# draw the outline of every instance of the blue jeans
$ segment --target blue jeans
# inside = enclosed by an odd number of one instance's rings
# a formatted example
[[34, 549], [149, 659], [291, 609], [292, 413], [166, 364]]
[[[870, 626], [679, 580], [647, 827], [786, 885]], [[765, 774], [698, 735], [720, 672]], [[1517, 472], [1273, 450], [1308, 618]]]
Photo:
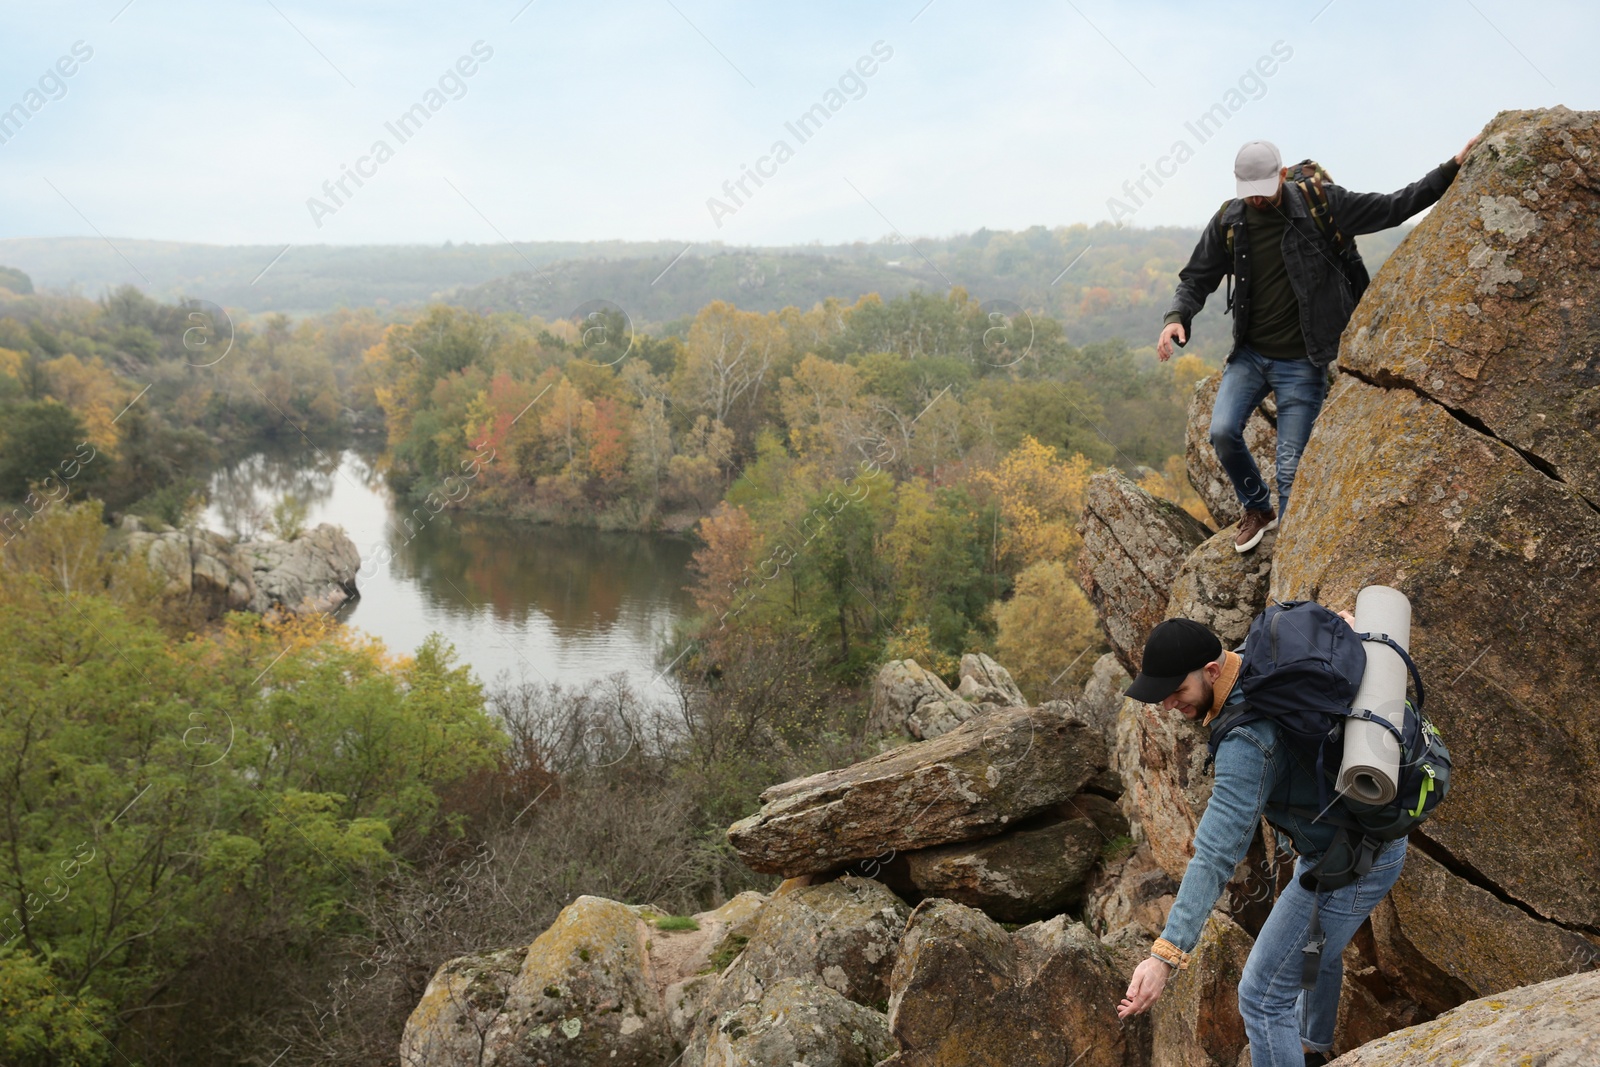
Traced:
[[1325, 1053], [1332, 1047], [1343, 972], [1341, 953], [1373, 909], [1389, 891], [1401, 873], [1406, 850], [1404, 837], [1384, 847], [1367, 875], [1347, 887], [1320, 895], [1319, 921], [1326, 936], [1317, 983], [1311, 992], [1301, 991], [1302, 950], [1308, 938], [1312, 893], [1300, 887], [1298, 877], [1310, 868], [1305, 857], [1298, 861], [1291, 883], [1278, 898], [1248, 958], [1238, 990], [1239, 1008], [1249, 1039], [1253, 1067], [1304, 1067], [1303, 1045]]
[[1272, 499], [1259, 470], [1244, 441], [1243, 431], [1251, 414], [1270, 391], [1276, 394], [1277, 410], [1276, 474], [1280, 517], [1286, 512], [1295, 472], [1327, 393], [1327, 369], [1312, 365], [1308, 359], [1280, 360], [1266, 357], [1243, 344], [1229, 357], [1216, 398], [1210, 428], [1210, 439], [1244, 509], [1262, 511], [1270, 509]]

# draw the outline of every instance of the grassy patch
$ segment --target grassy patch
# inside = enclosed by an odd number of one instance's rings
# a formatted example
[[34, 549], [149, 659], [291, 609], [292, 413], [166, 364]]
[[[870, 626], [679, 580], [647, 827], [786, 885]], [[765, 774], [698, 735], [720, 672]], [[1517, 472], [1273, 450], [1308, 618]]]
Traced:
[[748, 937], [730, 933], [719, 945], [710, 957], [709, 966], [701, 973], [719, 973], [725, 970], [743, 950], [748, 941]]
[[698, 930], [699, 926], [696, 920], [691, 916], [673, 916], [667, 915], [654, 920], [654, 924], [657, 929], [665, 931]]
[[1122, 859], [1134, 849], [1134, 840], [1129, 835], [1120, 835], [1110, 840], [1101, 849], [1101, 860], [1106, 863], [1114, 863]]

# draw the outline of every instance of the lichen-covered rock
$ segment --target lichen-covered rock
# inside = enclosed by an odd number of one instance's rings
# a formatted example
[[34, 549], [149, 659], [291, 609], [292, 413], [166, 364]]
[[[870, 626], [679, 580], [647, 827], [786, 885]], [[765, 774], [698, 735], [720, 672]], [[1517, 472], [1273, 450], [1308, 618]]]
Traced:
[[1410, 948], [1420, 953], [1426, 960], [1471, 990], [1474, 996], [1485, 996], [1573, 972], [1574, 960], [1600, 958], [1600, 948], [1576, 932], [1537, 919], [1450, 872], [1419, 848], [1411, 847], [1402, 874], [1390, 895], [1399, 927], [1404, 932]]
[[1168, 618], [1188, 618], [1204, 624], [1218, 635], [1225, 648], [1234, 648], [1242, 642], [1252, 620], [1266, 607], [1276, 531], [1268, 532], [1255, 552], [1240, 554], [1234, 548], [1234, 533], [1225, 529], [1206, 540], [1185, 559], [1170, 591], [1166, 612]]
[[231, 610], [263, 613], [277, 608], [292, 613], [323, 614], [336, 609], [357, 593], [356, 580], [361, 564], [358, 550], [342, 528], [324, 523], [291, 541], [232, 541], [218, 533], [195, 528], [181, 530], [148, 524], [133, 516], [123, 516], [116, 538], [129, 556], [144, 560], [154, 573], [166, 578], [165, 595], [187, 598], [201, 608], [204, 616], [215, 618]]
[[882, 1067], [1068, 1067], [1133, 1067], [1147, 1062], [1148, 1028], [1141, 1019], [1124, 1026], [1114, 1016], [1117, 998], [1125, 988], [1131, 961], [1120, 961], [1081, 926], [1060, 917], [1009, 933], [978, 910], [941, 899], [929, 899], [914, 910], [893, 974], [889, 1014], [891, 1030], [901, 1050]]
[[1394, 1032], [1369, 1043], [1335, 1060], [1336, 1067], [1432, 1067], [1443, 1064], [1478, 1065], [1538, 1065], [1542, 1067], [1589, 1067], [1600, 1062], [1600, 971], [1553, 979], [1487, 998], [1470, 1001], [1429, 1022]]
[[1123, 783], [1122, 809], [1139, 827], [1139, 836], [1146, 842], [1157, 865], [1175, 880], [1180, 880], [1193, 853], [1193, 835], [1211, 793], [1212, 777], [1203, 771], [1207, 753], [1208, 729], [1158, 707], [1126, 699], [1119, 715], [1117, 760]]
[[1212, 532], [1177, 505], [1146, 492], [1113, 468], [1090, 478], [1079, 528], [1084, 540], [1079, 559], [1079, 582], [1093, 603], [1117, 660], [1130, 674], [1137, 671], [1147, 633], [1164, 618], [1170, 590], [1185, 558]]
[[715, 1020], [709, 1031], [703, 1067], [791, 1067], [800, 1063], [810, 1067], [871, 1067], [895, 1051], [884, 1013], [850, 1001], [831, 988], [810, 978], [780, 979], [764, 991], [759, 1001], [742, 1004]]
[[[1197, 383], [1188, 410], [1186, 429], [1186, 467], [1189, 480], [1220, 529], [1238, 522], [1242, 515], [1242, 509], [1231, 481], [1224, 470], [1210, 441], [1210, 425], [1222, 374], [1220, 370]], [[1274, 399], [1269, 396], [1247, 421], [1244, 432], [1245, 442], [1276, 504], [1276, 440]]]
[[290, 541], [249, 541], [238, 544], [241, 557], [248, 562], [254, 579], [255, 593], [250, 603], [250, 610], [263, 613], [277, 606], [294, 613], [321, 614], [335, 610], [356, 593], [356, 577], [361, 565], [360, 553], [341, 527], [323, 523]]
[[143, 560], [153, 573], [165, 579], [165, 596], [183, 598], [196, 604], [206, 617], [216, 618], [227, 612], [248, 610], [257, 593], [251, 569], [247, 561], [241, 559], [234, 543], [218, 533], [200, 529], [177, 530], [167, 527], [154, 528], [133, 516], [124, 516], [119, 527], [118, 539], [129, 557]]
[[1052, 916], [1081, 902], [1085, 879], [1109, 841], [1126, 832], [1127, 824], [1113, 803], [1091, 793], [1075, 798], [1055, 813], [1028, 821], [1003, 834], [974, 841], [916, 851], [906, 855], [910, 880], [924, 897], [941, 897], [978, 908], [998, 921], [1025, 922]]
[[985, 653], [967, 653], [961, 657], [959, 669], [960, 683], [956, 693], [970, 703], [1003, 707], [1025, 707], [1028, 703], [1009, 672]]
[[1102, 655], [1094, 665], [1080, 697], [1072, 702], [1077, 715], [1091, 722], [1100, 730], [1109, 753], [1114, 751], [1118, 715], [1124, 699], [1123, 693], [1131, 683], [1131, 676], [1124, 670], [1114, 654], [1109, 652]]
[[876, 734], [898, 735], [908, 731], [914, 738], [931, 739], [948, 732], [972, 717], [979, 710], [951, 690], [939, 676], [917, 664], [913, 659], [888, 661], [880, 669], [874, 684], [869, 715], [869, 728]]
[[700, 1067], [709, 1060], [721, 1022], [732, 1014], [762, 1001], [778, 983], [789, 978], [813, 981], [860, 1005], [883, 1009], [889, 994], [888, 982], [910, 909], [882, 884], [869, 879], [847, 876], [815, 885], [797, 885], [775, 892], [760, 911], [740, 952], [706, 993], [684, 1053], [684, 1067]]
[[1192, 952], [1189, 967], [1173, 975], [1152, 1010], [1154, 1067], [1234, 1067], [1247, 1040], [1238, 1008], [1238, 985], [1254, 941], [1246, 931], [1222, 915], [1213, 912]]
[[1125, 844], [1119, 854], [1109, 857], [1104, 867], [1096, 871], [1086, 888], [1084, 911], [1085, 923], [1101, 938], [1110, 938], [1122, 930], [1130, 928], [1148, 944], [1161, 935], [1168, 912], [1175, 898], [1179, 883], [1156, 863], [1146, 841], [1137, 845]]
[[1366, 294], [1342, 339], [1340, 361], [1346, 370], [1373, 381], [1410, 387], [1462, 414], [1518, 450], [1536, 457], [1545, 469], [1594, 503], [1600, 498], [1600, 348], [1600, 112], [1556, 109], [1501, 112], [1489, 125], [1441, 200], [1390, 257]]
[[1455, 759], [1450, 797], [1419, 831], [1540, 917], [1600, 929], [1600, 855], [1591, 828], [1600, 803], [1600, 717], [1587, 713], [1600, 665], [1600, 599], [1591, 595], [1600, 571], [1600, 509], [1505, 445], [1456, 418], [1447, 408], [1405, 389], [1382, 389], [1344, 375], [1328, 402], [1300, 469], [1295, 518], [1279, 537], [1271, 583], [1273, 599], [1315, 599], [1334, 607], [1348, 607], [1365, 584], [1385, 584], [1402, 590], [1412, 603], [1411, 651], [1429, 685], [1426, 711], [1443, 732]]
[[763, 809], [729, 827], [728, 838], [743, 861], [754, 870], [788, 876], [828, 871], [853, 861], [987, 836], [1072, 797], [1107, 764], [1097, 731], [1087, 723], [1046, 709], [1007, 708], [987, 713], [933, 740], [904, 745], [852, 765], [784, 783], [762, 792]]
[[515, 974], [507, 980], [507, 969], [513, 957], [503, 953], [447, 963], [437, 974], [408, 1021], [401, 1044], [401, 1062], [434, 1065], [498, 1064], [502, 1067], [562, 1067], [604, 1063], [627, 1067], [652, 1067], [672, 1058], [672, 1044], [663, 1005], [648, 973], [647, 925], [626, 905], [594, 896], [580, 896], [528, 947]]
[[527, 948], [516, 947], [455, 958], [442, 965], [431, 979], [417, 1007], [413, 1009], [405, 1027], [400, 1048], [400, 1062], [407, 1067], [462, 1067], [494, 1064], [498, 1053], [498, 1043], [491, 1053], [487, 1040], [492, 1032], [501, 1040], [506, 1032], [507, 1000], [520, 972]]

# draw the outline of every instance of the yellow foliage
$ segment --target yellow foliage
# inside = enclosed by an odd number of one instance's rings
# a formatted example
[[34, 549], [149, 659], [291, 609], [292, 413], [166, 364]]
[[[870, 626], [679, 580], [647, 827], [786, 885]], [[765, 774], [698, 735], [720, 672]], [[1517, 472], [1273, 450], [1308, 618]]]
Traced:
[[1060, 560], [1046, 560], [1033, 563], [1019, 574], [1012, 598], [992, 608], [998, 627], [996, 658], [1006, 666], [1023, 692], [1035, 701], [1049, 700], [1082, 685], [1105, 643], [1092, 605]]
[[88, 439], [100, 451], [114, 455], [119, 438], [113, 421], [120, 410], [132, 398], [98, 356], [86, 362], [69, 353], [41, 365], [50, 382], [51, 394], [81, 417], [85, 425]]
[[1172, 372], [1175, 383], [1183, 394], [1192, 393], [1195, 385], [1213, 372], [1200, 357], [1191, 353], [1180, 356], [1172, 362]]
[[975, 478], [996, 493], [1005, 526], [1002, 550], [1018, 565], [1024, 568], [1036, 562], [1074, 560], [1082, 542], [1076, 530], [1092, 465], [1089, 459], [1078, 453], [1063, 461], [1054, 447], [1042, 444], [1029, 435], [992, 470], [976, 472]]
[[1161, 472], [1150, 471], [1138, 483], [1139, 487], [1155, 496], [1174, 502], [1194, 517], [1214, 528], [1216, 524], [1208, 509], [1188, 479], [1185, 457], [1179, 453], [1168, 457]]
[[934, 646], [929, 626], [918, 624], [897, 631], [889, 635], [885, 642], [884, 661], [904, 659], [914, 660], [918, 665], [938, 675], [947, 682], [955, 681], [959, 668], [959, 658]]
[[24, 353], [11, 349], [0, 347], [0, 373], [12, 377], [19, 377], [25, 358]]

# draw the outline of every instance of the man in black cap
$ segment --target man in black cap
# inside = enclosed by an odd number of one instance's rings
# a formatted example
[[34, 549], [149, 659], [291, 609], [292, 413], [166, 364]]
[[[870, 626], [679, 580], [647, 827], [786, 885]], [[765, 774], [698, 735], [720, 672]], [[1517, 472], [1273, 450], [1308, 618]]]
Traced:
[[[1330, 847], [1336, 828], [1329, 823], [1296, 816], [1293, 809], [1317, 811], [1320, 801], [1314, 771], [1294, 757], [1272, 719], [1263, 718], [1232, 727], [1216, 749], [1213, 792], [1194, 835], [1194, 849], [1161, 937], [1152, 946], [1151, 957], [1138, 966], [1118, 1011], [1122, 1018], [1148, 1009], [1159, 997], [1172, 970], [1185, 967], [1215, 903], [1246, 852], [1263, 816], [1291, 839], [1301, 858], [1294, 878], [1280, 894], [1252, 949], [1240, 982], [1238, 1000], [1255, 1067], [1298, 1067], [1329, 1062], [1342, 982], [1341, 951], [1400, 874], [1407, 842], [1403, 836], [1380, 850], [1369, 873], [1344, 888], [1317, 895], [1301, 886], [1299, 877]], [[1243, 701], [1237, 684], [1243, 660], [1200, 623], [1179, 618], [1156, 625], [1147, 639], [1139, 673], [1125, 695], [1210, 725], [1224, 709]], [[1314, 904], [1325, 936], [1315, 989], [1301, 991], [1303, 951], [1309, 939]], [[1353, 615], [1339, 612], [1353, 626]]]
[[[1229, 310], [1234, 315], [1233, 342], [1213, 409], [1209, 436], [1243, 510], [1234, 542], [1238, 553], [1252, 550], [1286, 510], [1295, 471], [1329, 387], [1327, 367], [1337, 358], [1340, 335], [1355, 309], [1357, 295], [1346, 270], [1355, 270], [1360, 258], [1346, 264], [1342, 244], [1352, 237], [1393, 227], [1436, 202], [1449, 186], [1476, 139], [1419, 180], [1392, 194], [1352, 192], [1328, 181], [1291, 181], [1275, 144], [1254, 140], [1241, 147], [1235, 162], [1236, 194], [1208, 223], [1183, 271], [1156, 347], [1159, 360], [1168, 360], [1176, 344], [1186, 344], [1193, 318], [1227, 274], [1235, 279]], [[1276, 475], [1279, 510], [1274, 512], [1270, 494], [1242, 436], [1249, 416], [1270, 391], [1277, 403]]]

